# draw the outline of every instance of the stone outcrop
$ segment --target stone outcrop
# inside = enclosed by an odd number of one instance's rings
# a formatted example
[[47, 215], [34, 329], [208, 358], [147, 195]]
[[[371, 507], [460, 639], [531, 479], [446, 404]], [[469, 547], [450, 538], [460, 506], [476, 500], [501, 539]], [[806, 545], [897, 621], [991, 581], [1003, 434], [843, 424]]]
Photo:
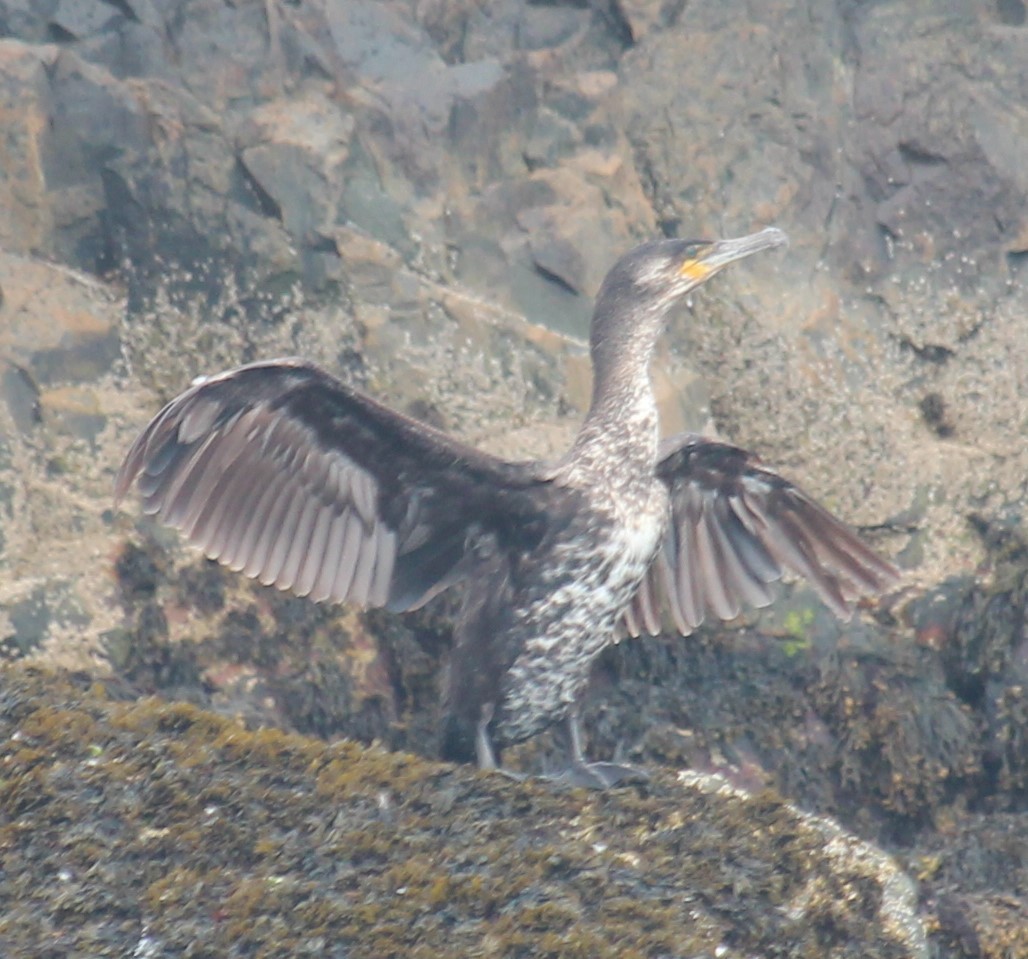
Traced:
[[[791, 250], [747, 265], [701, 291], [674, 324], [655, 370], [666, 430], [709, 428], [754, 449], [859, 526], [906, 570], [902, 589], [841, 627], [797, 590], [769, 614], [689, 640], [627, 643], [600, 662], [587, 710], [596, 751], [624, 749], [640, 761], [718, 773], [751, 790], [767, 786], [898, 852], [923, 884], [920, 905], [941, 956], [1018, 956], [1028, 915], [1023, 893], [1028, 697], [1024, 592], [1028, 401], [1028, 30], [1024, 0], [865, 3], [782, 0], [755, 6], [622, 0], [593, 4], [371, 0], [224, 3], [214, 0], [0, 0], [0, 643], [6, 657], [96, 676], [134, 696], [146, 692], [296, 732], [431, 752], [437, 674], [447, 643], [445, 603], [408, 619], [319, 608], [258, 589], [196, 559], [173, 537], [110, 504], [111, 477], [136, 428], [195, 375], [260, 357], [302, 353], [402, 408], [505, 455], [545, 455], [563, 447], [588, 399], [588, 367], [581, 342], [598, 282], [619, 252], [651, 235], [735, 235], [773, 222], [791, 234]], [[18, 665], [2, 681], [27, 690]], [[547, 746], [520, 757], [529, 769]]]

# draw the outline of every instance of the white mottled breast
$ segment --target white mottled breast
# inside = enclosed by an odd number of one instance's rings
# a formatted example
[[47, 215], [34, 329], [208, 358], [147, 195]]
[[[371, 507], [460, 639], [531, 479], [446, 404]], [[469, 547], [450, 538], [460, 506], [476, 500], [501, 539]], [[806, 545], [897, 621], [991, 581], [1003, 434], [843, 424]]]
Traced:
[[554, 570], [552, 580], [526, 606], [516, 612], [520, 628], [526, 636], [525, 647], [504, 679], [505, 699], [511, 707], [500, 718], [497, 731], [502, 739], [514, 742], [529, 737], [566, 713], [586, 684], [592, 662], [604, 648], [616, 640], [619, 620], [654, 558], [667, 522], [668, 504], [665, 486], [654, 478], [635, 487], [629, 496], [612, 495], [612, 490], [594, 487], [592, 508], [579, 517], [583, 521], [564, 542], [555, 544], [546, 564]]

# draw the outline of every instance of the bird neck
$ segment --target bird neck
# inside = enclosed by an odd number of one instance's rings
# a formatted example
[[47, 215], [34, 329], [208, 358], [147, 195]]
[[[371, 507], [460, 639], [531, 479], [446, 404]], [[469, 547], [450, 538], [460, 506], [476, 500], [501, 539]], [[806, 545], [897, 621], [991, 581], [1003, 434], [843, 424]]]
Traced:
[[657, 407], [649, 373], [649, 357], [636, 356], [631, 349], [610, 363], [594, 357], [594, 381], [591, 406], [576, 439], [571, 456], [578, 462], [608, 468], [612, 465], [639, 475], [650, 475], [655, 467], [659, 439]]

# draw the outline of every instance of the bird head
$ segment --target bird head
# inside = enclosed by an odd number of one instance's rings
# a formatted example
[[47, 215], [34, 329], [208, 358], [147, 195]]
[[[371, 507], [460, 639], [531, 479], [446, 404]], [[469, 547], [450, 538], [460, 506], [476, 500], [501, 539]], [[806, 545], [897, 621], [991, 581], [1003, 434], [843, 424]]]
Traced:
[[786, 234], [777, 228], [767, 228], [759, 232], [738, 238], [712, 241], [698, 240], [666, 239], [643, 244], [626, 253], [608, 273], [597, 298], [592, 327], [591, 342], [595, 359], [597, 352], [617, 352], [638, 343], [647, 353], [661, 329], [666, 312], [674, 303], [732, 263], [764, 250], [788, 244]]

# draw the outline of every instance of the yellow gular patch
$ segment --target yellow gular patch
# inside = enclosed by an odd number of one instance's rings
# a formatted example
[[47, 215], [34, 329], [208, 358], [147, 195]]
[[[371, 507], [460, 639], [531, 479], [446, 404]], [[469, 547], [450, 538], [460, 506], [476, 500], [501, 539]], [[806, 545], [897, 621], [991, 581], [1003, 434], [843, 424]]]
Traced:
[[680, 270], [680, 274], [685, 277], [696, 282], [700, 282], [707, 278], [711, 272], [709, 268], [702, 260], [694, 259], [688, 259], [682, 263]]

